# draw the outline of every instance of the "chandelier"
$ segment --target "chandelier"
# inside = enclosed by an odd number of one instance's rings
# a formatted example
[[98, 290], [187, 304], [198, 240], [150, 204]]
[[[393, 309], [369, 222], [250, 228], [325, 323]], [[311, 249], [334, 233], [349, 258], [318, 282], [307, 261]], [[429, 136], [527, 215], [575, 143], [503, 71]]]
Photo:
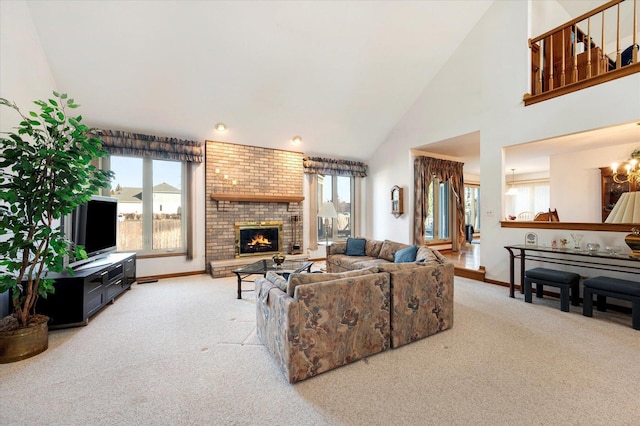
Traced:
[[[640, 150], [636, 149], [631, 155], [631, 159], [625, 164], [621, 165], [614, 163], [612, 165], [613, 178], [614, 182], [621, 183], [640, 184], [640, 171], [639, 164], [640, 154]], [[623, 173], [619, 173], [619, 168], [625, 169]]]

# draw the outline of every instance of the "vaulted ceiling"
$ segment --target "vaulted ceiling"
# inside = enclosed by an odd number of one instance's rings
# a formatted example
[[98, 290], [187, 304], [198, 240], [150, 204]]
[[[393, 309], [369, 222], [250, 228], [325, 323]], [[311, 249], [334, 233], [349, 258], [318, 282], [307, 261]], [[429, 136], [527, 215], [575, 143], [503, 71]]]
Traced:
[[[71, 94], [81, 105], [85, 121], [92, 126], [197, 140], [212, 140], [300, 151], [309, 154], [367, 161], [490, 6], [493, 0], [365, 1], [32, 1], [27, 2], [46, 57], [59, 90]], [[479, 132], [471, 133], [422, 148], [444, 155], [461, 157], [467, 173], [479, 174]], [[570, 16], [577, 16], [606, 2], [602, 0], [559, 0]], [[524, 149], [521, 164], [513, 154], [509, 167], [536, 169], [545, 162], [544, 152], [536, 166], [534, 152]], [[214, 125], [220, 121], [229, 127], [225, 133], [214, 132]], [[301, 145], [293, 145], [290, 139], [297, 134], [304, 139]]]
[[[206, 139], [300, 151], [306, 154], [366, 160], [370, 157], [491, 4], [493, 1], [429, 1], [27, 1], [45, 54], [59, 90], [69, 93], [80, 103], [85, 121], [92, 126], [197, 140]], [[227, 124], [228, 132], [216, 133], [213, 127], [218, 121]], [[295, 134], [303, 137], [303, 144], [294, 147], [289, 141]]]

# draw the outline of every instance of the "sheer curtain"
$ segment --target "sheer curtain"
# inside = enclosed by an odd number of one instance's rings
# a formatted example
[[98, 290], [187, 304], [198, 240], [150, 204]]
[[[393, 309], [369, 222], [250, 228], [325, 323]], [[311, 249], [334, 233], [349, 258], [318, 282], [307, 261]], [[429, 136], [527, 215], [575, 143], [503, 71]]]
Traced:
[[506, 216], [512, 215], [516, 216], [520, 213], [529, 211], [534, 213], [541, 212], [547, 212], [550, 207], [550, 185], [548, 180], [542, 181], [531, 181], [517, 182], [509, 186], [516, 188], [518, 191], [518, 195], [508, 196], [506, 202]]

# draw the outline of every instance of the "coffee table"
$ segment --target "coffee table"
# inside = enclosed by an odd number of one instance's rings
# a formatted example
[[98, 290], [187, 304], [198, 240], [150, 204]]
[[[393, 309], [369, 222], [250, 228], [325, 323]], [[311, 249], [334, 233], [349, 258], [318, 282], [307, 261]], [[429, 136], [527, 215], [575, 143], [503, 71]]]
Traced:
[[242, 282], [254, 282], [251, 280], [246, 280], [244, 279], [252, 275], [259, 275], [266, 276], [267, 272], [272, 271], [287, 278], [289, 274], [302, 272], [304, 271], [309, 272], [313, 262], [302, 260], [285, 260], [280, 266], [276, 266], [271, 259], [263, 259], [237, 269], [232, 271], [237, 277], [237, 299], [241, 299], [241, 291], [253, 291], [253, 289], [242, 290]]

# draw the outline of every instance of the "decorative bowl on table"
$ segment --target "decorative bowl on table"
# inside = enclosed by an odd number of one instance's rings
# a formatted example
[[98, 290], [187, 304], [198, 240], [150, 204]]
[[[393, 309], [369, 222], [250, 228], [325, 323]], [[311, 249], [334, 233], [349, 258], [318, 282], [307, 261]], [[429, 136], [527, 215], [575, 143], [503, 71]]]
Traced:
[[617, 255], [622, 251], [622, 247], [621, 246], [617, 246], [613, 245], [611, 246], [606, 246], [605, 249], [610, 255]]
[[287, 258], [281, 253], [277, 253], [272, 256], [272, 259], [274, 263], [274, 267], [280, 267], [285, 260]]
[[594, 254], [598, 252], [600, 248], [600, 245], [597, 243], [587, 243], [587, 245], [586, 246], [589, 253]]

